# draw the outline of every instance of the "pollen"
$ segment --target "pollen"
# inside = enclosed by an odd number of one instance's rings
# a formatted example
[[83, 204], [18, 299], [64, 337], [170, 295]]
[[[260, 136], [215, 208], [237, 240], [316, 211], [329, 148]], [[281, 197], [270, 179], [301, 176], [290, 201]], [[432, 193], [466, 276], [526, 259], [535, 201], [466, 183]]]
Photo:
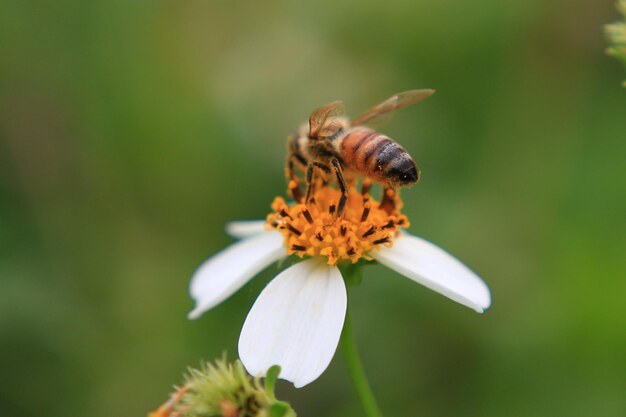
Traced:
[[342, 194], [339, 190], [328, 186], [319, 187], [313, 194], [308, 204], [298, 203], [289, 205], [282, 197], [276, 197], [271, 206], [273, 211], [267, 217], [267, 225], [283, 233], [287, 254], [296, 254], [299, 258], [320, 256], [327, 258], [328, 265], [334, 265], [341, 261], [357, 262], [361, 259], [371, 260], [369, 253], [383, 245], [390, 247], [401, 229], [410, 226], [407, 217], [401, 213], [402, 202], [397, 194], [391, 190], [386, 190], [380, 203], [369, 194], [369, 183], [365, 182], [360, 191], [354, 186], [350, 186], [344, 211], [339, 217], [336, 210]]

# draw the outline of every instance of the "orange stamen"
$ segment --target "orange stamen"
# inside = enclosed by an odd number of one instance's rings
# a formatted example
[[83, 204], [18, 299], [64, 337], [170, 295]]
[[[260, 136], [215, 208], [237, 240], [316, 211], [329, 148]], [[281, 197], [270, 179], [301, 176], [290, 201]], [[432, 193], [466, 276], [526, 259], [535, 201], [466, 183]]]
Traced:
[[267, 224], [284, 234], [284, 242], [289, 255], [294, 254], [302, 258], [306, 256], [326, 256], [328, 264], [333, 265], [340, 261], [358, 262], [361, 258], [372, 260], [368, 253], [381, 245], [392, 246], [394, 237], [398, 234], [400, 229], [410, 226], [407, 217], [401, 213], [402, 202], [397, 194], [392, 192], [387, 194], [383, 202], [378, 202], [369, 195], [369, 183], [360, 190], [351, 185], [343, 216], [337, 217], [337, 204], [341, 196], [340, 191], [329, 186], [318, 187], [312, 195], [314, 203], [304, 204], [300, 203], [288, 205], [283, 198], [277, 197], [272, 204], [273, 212], [267, 216]]

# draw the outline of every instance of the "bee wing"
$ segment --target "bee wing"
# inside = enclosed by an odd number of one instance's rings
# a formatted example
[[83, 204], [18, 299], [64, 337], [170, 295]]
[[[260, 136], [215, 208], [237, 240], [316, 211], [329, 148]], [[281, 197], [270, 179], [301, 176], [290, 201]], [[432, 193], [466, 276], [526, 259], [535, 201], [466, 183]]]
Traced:
[[[333, 119], [345, 113], [345, 109], [342, 101], [334, 101], [319, 108], [312, 112], [309, 118], [310, 136], [313, 137], [318, 137], [320, 133], [324, 130], [324, 132], [337, 130], [338, 126], [334, 123]], [[326, 122], [330, 121], [330, 123]]]
[[[391, 118], [391, 113], [398, 109], [423, 100], [434, 94], [435, 90], [431, 89], [421, 89], [417, 90], [410, 90], [396, 94], [371, 108], [352, 121], [352, 125], [355, 126], [361, 125], [376, 120], [379, 124], [383, 121], [382, 116], [386, 115]], [[388, 122], [388, 119], [383, 120]]]

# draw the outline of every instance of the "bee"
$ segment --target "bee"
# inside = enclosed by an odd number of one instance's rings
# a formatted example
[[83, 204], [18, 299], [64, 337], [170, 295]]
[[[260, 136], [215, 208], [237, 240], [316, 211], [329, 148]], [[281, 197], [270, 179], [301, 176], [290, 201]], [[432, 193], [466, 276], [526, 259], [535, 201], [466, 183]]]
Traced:
[[295, 133], [288, 137], [288, 154], [286, 172], [290, 185], [292, 195], [296, 201], [302, 201], [302, 195], [298, 185], [296, 167], [303, 171], [306, 182], [306, 193], [305, 202], [309, 204], [316, 182], [316, 176], [321, 174], [321, 178], [325, 181], [333, 175], [342, 194], [337, 209], [337, 217], [342, 215], [348, 195], [348, 190], [344, 170], [370, 179], [383, 185], [384, 189], [383, 200], [389, 190], [393, 191], [399, 187], [415, 184], [419, 179], [419, 171], [410, 155], [397, 143], [391, 138], [364, 125], [381, 119], [398, 109], [425, 99], [435, 93], [431, 88], [407, 91], [396, 94], [371, 108], [352, 121], [344, 116], [344, 107], [342, 101], [335, 101], [322, 106], [311, 113], [308, 122], [303, 123]]

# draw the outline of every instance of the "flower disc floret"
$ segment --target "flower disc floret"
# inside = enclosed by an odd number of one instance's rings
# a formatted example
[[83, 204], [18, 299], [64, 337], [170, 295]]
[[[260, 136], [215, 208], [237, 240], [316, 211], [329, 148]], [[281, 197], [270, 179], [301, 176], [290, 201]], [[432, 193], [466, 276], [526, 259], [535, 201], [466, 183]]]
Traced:
[[329, 186], [318, 187], [308, 204], [299, 203], [289, 205], [283, 198], [277, 197], [272, 204], [273, 212], [266, 217], [269, 226], [281, 232], [289, 255], [294, 254], [300, 257], [326, 257], [328, 265], [335, 265], [340, 261], [348, 261], [355, 263], [362, 259], [371, 260], [370, 251], [376, 250], [382, 245], [391, 247], [401, 228], [410, 226], [407, 217], [401, 213], [402, 201], [392, 190], [387, 190], [386, 194], [380, 202], [371, 197], [365, 186], [360, 192], [354, 186], [350, 187], [344, 211], [341, 215], [337, 216], [337, 206], [341, 196], [340, 191]]

